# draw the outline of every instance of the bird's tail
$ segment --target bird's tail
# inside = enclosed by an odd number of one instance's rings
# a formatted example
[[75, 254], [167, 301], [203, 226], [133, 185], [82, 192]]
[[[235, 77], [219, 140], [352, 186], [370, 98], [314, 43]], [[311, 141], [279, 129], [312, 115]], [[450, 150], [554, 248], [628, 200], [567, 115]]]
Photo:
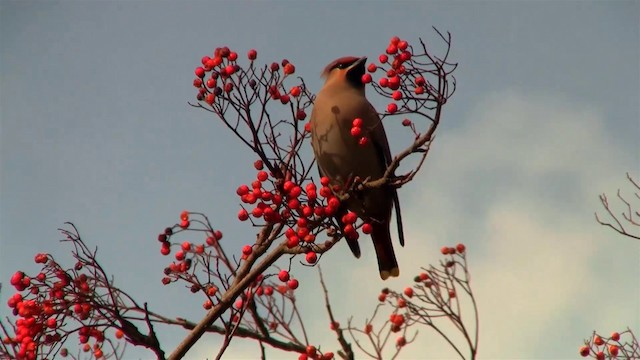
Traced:
[[392, 245], [388, 222], [382, 222], [380, 223], [372, 222], [372, 230], [371, 237], [373, 241], [378, 261], [380, 276], [383, 280], [385, 280], [390, 277], [395, 277], [399, 276], [399, 270], [393, 247]]

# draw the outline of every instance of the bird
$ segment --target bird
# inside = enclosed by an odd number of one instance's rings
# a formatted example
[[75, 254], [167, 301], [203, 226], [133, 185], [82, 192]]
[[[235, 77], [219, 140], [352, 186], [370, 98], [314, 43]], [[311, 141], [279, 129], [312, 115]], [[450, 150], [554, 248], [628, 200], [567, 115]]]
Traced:
[[[392, 159], [387, 137], [379, 115], [365, 95], [365, 86], [361, 79], [366, 70], [366, 57], [345, 56], [337, 59], [327, 65], [322, 73], [325, 82], [315, 99], [310, 121], [311, 143], [321, 178], [327, 176], [332, 187], [338, 186], [344, 189], [356, 178], [374, 180], [382, 178]], [[392, 208], [395, 207], [397, 226], [400, 244], [404, 247], [404, 237], [397, 189], [389, 185], [376, 188], [366, 188], [360, 192], [354, 192], [341, 206], [334, 216], [340, 228], [344, 228], [341, 218], [348, 211], [352, 211], [371, 224], [371, 237], [377, 257], [380, 277], [384, 280], [399, 276], [399, 269], [391, 239], [390, 228]], [[368, 141], [361, 145], [358, 138], [351, 135], [352, 124], [355, 118], [363, 119], [361, 128]], [[357, 239], [346, 237], [347, 243], [355, 257], [359, 259], [361, 252]]]

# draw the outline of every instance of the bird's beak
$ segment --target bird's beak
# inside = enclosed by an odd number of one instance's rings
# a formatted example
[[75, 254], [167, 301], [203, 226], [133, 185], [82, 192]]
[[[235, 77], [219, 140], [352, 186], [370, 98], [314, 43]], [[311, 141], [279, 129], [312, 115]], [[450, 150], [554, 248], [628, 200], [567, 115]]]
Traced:
[[367, 57], [363, 57], [361, 58], [355, 62], [353, 63], [352, 67], [356, 67], [362, 64], [366, 63]]

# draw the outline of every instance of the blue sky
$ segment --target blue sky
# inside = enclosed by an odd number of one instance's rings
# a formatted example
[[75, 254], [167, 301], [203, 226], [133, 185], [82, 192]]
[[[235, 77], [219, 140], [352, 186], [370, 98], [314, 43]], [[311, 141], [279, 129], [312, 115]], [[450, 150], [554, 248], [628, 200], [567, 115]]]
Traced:
[[[288, 57], [313, 91], [321, 87], [320, 70], [333, 59], [345, 55], [378, 56], [393, 34], [413, 42], [419, 37], [440, 46], [431, 26], [453, 33], [453, 59], [459, 62], [458, 91], [445, 109], [443, 122], [422, 174], [399, 191], [405, 216], [406, 246], [397, 250], [402, 273], [401, 279], [385, 283], [378, 280], [372, 248], [365, 241], [361, 260], [355, 260], [341, 244], [321, 261], [344, 323], [349, 313], [364, 322], [381, 286], [404, 287], [421, 265], [437, 261], [440, 245], [467, 243], [481, 313], [480, 357], [485, 358], [574, 358], [581, 341], [595, 328], [606, 333], [629, 326], [640, 332], [640, 243], [620, 237], [596, 224], [592, 213], [600, 209], [597, 194], [626, 190], [625, 171], [639, 176], [640, 3], [636, 1], [489, 2], [195, 2], [0, 2], [0, 281], [6, 283], [16, 268], [34, 272], [33, 254], [46, 251], [64, 259], [69, 251], [57, 242], [63, 221], [74, 221], [89, 244], [98, 246], [103, 266], [113, 273], [118, 284], [171, 315], [198, 318], [201, 301], [177, 286], [166, 288], [159, 283], [166, 261], [159, 253], [155, 235], [186, 209], [205, 212], [224, 233], [228, 249], [237, 251], [255, 235], [236, 219], [238, 203], [234, 188], [254, 178], [253, 159], [211, 116], [186, 105], [196, 95], [191, 83], [199, 58], [226, 44], [243, 55], [250, 47], [258, 50], [258, 60], [269, 62]], [[299, 267], [295, 274], [303, 281], [298, 295], [315, 325], [317, 343], [334, 350], [338, 347], [321, 312], [315, 270]], [[433, 333], [422, 330], [419, 343], [406, 348], [402, 358], [444, 358], [453, 356]], [[255, 358], [258, 347], [242, 341], [228, 351], [229, 358]], [[393, 151], [407, 145], [400, 124], [386, 124]], [[189, 358], [213, 357], [219, 340], [209, 339], [194, 349]], [[183, 333], [167, 331], [162, 338], [170, 351]], [[4, 290], [0, 296], [3, 305], [12, 292]], [[144, 358], [152, 354], [133, 350], [131, 354]], [[272, 353], [275, 358], [296, 358], [288, 354]], [[370, 96], [373, 103], [382, 106], [385, 102]]]

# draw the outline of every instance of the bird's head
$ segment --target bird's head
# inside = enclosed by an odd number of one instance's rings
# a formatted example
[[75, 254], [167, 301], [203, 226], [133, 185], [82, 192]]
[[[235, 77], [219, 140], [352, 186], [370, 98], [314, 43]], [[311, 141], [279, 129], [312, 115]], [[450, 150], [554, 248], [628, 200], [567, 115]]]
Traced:
[[322, 73], [322, 77], [326, 78], [326, 83], [335, 82], [345, 82], [357, 88], [364, 88], [364, 84], [362, 82], [362, 75], [364, 75], [366, 70], [365, 66], [367, 58], [365, 57], [359, 57], [347, 56], [336, 59], [326, 66]]

